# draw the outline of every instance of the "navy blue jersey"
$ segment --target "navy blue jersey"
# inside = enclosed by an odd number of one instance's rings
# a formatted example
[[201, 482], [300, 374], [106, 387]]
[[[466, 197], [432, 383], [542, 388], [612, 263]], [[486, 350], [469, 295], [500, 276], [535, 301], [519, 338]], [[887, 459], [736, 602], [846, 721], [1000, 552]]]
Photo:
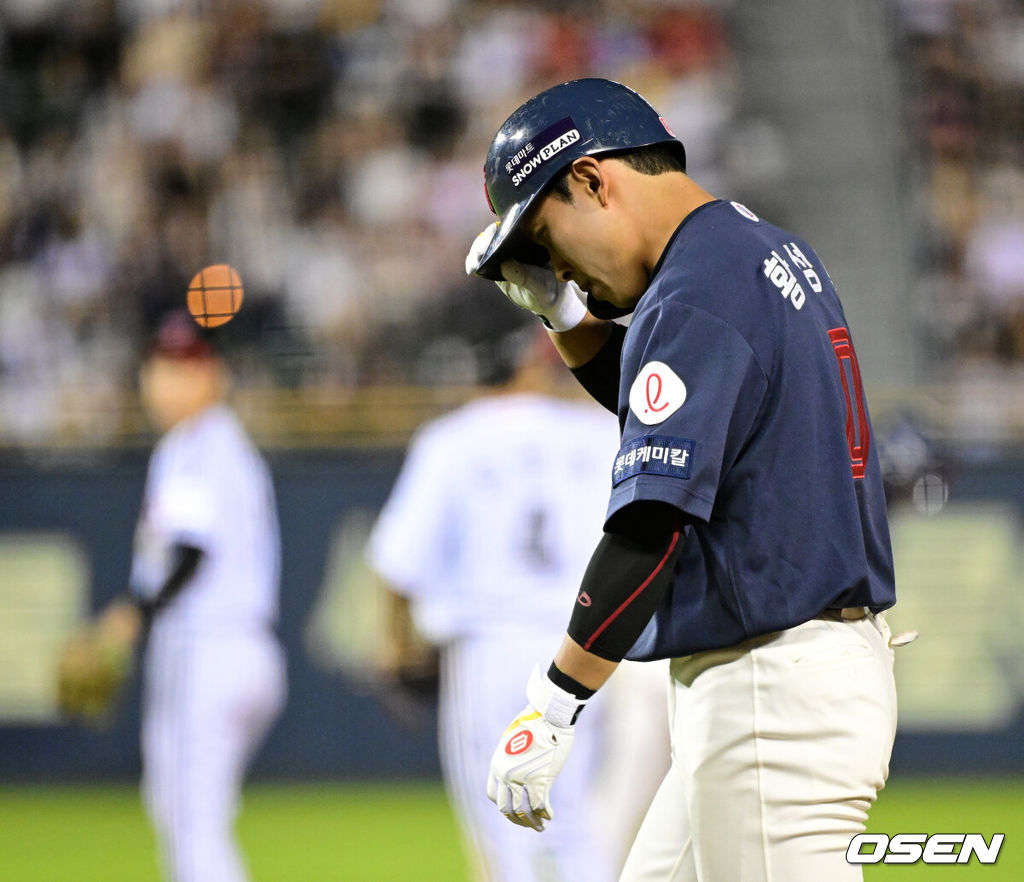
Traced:
[[627, 657], [641, 659], [672, 657], [732, 645], [747, 638], [799, 625], [830, 608], [866, 606], [878, 611], [895, 603], [893, 568], [882, 482], [854, 347], [836, 290], [814, 251], [802, 240], [759, 219], [741, 205], [716, 200], [695, 210], [676, 231], [635, 311], [622, 350], [619, 407], [622, 442], [614, 464], [608, 517], [635, 500], [667, 501], [688, 515], [685, 539], [669, 594]]

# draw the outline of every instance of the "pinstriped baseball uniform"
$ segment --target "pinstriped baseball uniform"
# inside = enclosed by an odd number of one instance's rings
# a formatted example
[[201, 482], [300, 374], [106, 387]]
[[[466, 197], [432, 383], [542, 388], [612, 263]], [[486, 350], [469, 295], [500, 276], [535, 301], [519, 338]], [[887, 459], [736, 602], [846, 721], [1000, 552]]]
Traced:
[[402, 472], [371, 536], [367, 554], [373, 568], [396, 590], [410, 598], [413, 619], [425, 637], [442, 647], [439, 742], [443, 769], [451, 800], [481, 878], [493, 882], [559, 882], [580, 879], [597, 882], [614, 878], [614, 859], [586, 815], [593, 803], [594, 773], [603, 724], [602, 696], [596, 698], [578, 725], [588, 730], [556, 784], [553, 797], [557, 822], [541, 835], [507, 823], [489, 803], [483, 790], [495, 735], [521, 707], [521, 686], [536, 661], [549, 656], [561, 641], [581, 577], [601, 530], [602, 509], [610, 483], [609, 463], [617, 446], [615, 418], [594, 406], [530, 394], [501, 394], [478, 400], [422, 428], [412, 442]]
[[132, 568], [132, 590], [145, 597], [154, 596], [166, 578], [170, 551], [176, 543], [199, 547], [204, 554], [195, 575], [155, 618], [146, 651], [142, 740], [144, 795], [170, 878], [177, 882], [239, 882], [248, 878], [231, 830], [245, 766], [283, 705], [285, 690], [284, 658], [273, 631], [278, 605], [279, 535], [270, 472], [229, 407], [216, 404], [175, 426], [158, 442], [150, 461]]

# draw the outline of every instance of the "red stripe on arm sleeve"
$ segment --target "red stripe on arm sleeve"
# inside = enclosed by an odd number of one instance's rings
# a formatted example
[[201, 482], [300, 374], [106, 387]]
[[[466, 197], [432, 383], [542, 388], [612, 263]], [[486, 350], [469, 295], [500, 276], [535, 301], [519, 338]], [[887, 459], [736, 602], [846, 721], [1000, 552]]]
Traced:
[[654, 569], [647, 577], [600, 625], [586, 641], [582, 646], [589, 652], [594, 642], [654, 581], [672, 556], [679, 541], [680, 531], [676, 530], [672, 534], [668, 548]]
[[676, 575], [676, 564], [685, 541], [686, 515], [668, 504], [643, 501], [633, 503], [618, 512], [610, 521], [587, 567], [568, 628], [568, 636], [582, 649], [606, 660], [619, 662], [634, 645], [667, 595]]

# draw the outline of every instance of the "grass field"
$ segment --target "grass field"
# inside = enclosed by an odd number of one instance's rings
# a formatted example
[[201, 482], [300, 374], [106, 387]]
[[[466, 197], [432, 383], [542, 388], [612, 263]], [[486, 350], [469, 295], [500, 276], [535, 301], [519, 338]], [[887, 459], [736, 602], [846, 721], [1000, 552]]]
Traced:
[[[257, 785], [248, 789], [238, 828], [256, 882], [468, 882], [453, 820], [439, 785], [428, 783], [376, 784], [331, 784], [315, 785]], [[158, 882], [153, 838], [144, 819], [136, 788], [129, 786], [0, 788], [0, 882]], [[996, 882], [1024, 879], [1024, 779], [996, 781], [894, 780], [882, 795], [869, 824], [872, 832], [955, 832], [1006, 833], [1006, 840], [996, 866], [980, 866], [974, 858], [968, 866], [878, 865], [865, 867], [867, 882], [898, 882], [903, 879]]]

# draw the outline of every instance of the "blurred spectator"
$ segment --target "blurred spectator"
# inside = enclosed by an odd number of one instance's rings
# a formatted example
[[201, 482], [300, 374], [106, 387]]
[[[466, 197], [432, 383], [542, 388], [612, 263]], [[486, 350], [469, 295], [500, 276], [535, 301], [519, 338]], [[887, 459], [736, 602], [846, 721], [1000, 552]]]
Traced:
[[947, 374], [952, 383], [953, 435], [965, 442], [1001, 442], [1024, 431], [1024, 396], [1019, 391], [1024, 373], [1024, 132], [1024, 7], [1009, 0], [900, 0], [909, 49], [907, 79], [914, 95], [913, 120], [917, 126], [917, 152], [928, 185], [924, 205], [923, 291], [936, 309], [928, 316], [922, 307], [922, 327], [931, 338], [939, 377]]
[[228, 0], [216, 4], [179, 0], [16, 0], [0, 8], [0, 340], [0, 443], [107, 442], [125, 429], [139, 342], [166, 308], [182, 305], [187, 280], [206, 263], [228, 261], [240, 269], [248, 296], [232, 335], [260, 355], [241, 360], [240, 387], [283, 386], [345, 394], [372, 384], [479, 383], [466, 300], [474, 289], [461, 270], [467, 244], [488, 216], [479, 167], [493, 132], [522, 96], [559, 80], [592, 74], [620, 78], [653, 95], [686, 142], [692, 167], [717, 168], [733, 113], [729, 35], [720, 5], [707, 0], [513, 4], [486, 0]]

